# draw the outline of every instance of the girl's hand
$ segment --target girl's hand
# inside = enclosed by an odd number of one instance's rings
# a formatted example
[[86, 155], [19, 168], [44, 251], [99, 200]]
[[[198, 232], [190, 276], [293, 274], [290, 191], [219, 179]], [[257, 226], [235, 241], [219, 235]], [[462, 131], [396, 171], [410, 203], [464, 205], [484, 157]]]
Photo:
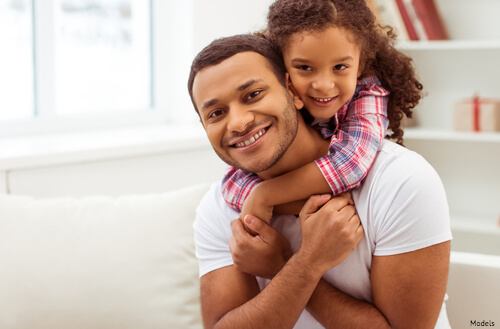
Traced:
[[248, 215], [252, 215], [256, 217], [269, 224], [273, 214], [274, 209], [274, 205], [268, 205], [259, 191], [258, 185], [254, 187], [244, 202], [240, 215], [240, 218], [244, 219]]

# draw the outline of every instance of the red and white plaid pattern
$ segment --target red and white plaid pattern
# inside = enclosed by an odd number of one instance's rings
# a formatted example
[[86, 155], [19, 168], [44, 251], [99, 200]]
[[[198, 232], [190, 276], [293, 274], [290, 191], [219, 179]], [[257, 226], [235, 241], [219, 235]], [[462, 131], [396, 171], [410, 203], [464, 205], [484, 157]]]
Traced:
[[228, 166], [222, 184], [222, 194], [227, 204], [233, 209], [239, 212], [241, 211], [243, 204], [253, 187], [262, 181], [256, 174], [230, 166]]
[[[370, 77], [359, 80], [353, 97], [336, 114], [332, 124], [321, 124], [317, 125], [324, 138], [331, 138], [328, 155], [315, 161], [329, 185], [334, 195], [350, 190], [359, 186], [373, 163], [377, 152], [385, 136], [388, 125], [387, 106], [389, 92], [381, 87], [379, 80], [375, 77]], [[235, 168], [229, 167], [223, 180], [223, 196], [228, 205], [236, 211], [240, 211], [244, 201], [255, 185], [262, 181], [256, 174]]]

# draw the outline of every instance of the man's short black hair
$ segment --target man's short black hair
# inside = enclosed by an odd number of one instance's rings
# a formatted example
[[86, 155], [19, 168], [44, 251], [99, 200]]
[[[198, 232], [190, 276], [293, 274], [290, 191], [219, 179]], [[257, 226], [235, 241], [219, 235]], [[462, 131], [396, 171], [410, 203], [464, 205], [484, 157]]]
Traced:
[[206, 67], [216, 65], [229, 58], [239, 53], [251, 51], [259, 54], [265, 57], [268, 61], [271, 69], [280, 83], [285, 87], [286, 85], [286, 69], [283, 62], [282, 56], [278, 48], [268, 40], [261, 36], [249, 34], [242, 34], [229, 37], [220, 38], [215, 40], [207, 46], [197, 55], [193, 61], [188, 81], [188, 88], [190, 97], [197, 113], [199, 112], [194, 101], [192, 91], [195, 77], [199, 71]]

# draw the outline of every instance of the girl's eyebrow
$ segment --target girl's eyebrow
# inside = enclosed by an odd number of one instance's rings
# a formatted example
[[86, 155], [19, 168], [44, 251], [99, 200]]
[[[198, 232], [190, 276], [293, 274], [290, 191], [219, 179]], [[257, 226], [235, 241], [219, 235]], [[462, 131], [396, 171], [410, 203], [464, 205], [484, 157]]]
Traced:
[[[311, 61], [306, 59], [300, 58], [294, 58], [290, 61], [293, 63], [308, 63]], [[354, 58], [353, 57], [348, 55], [334, 60], [336, 62], [341, 62], [350, 60], [354, 60]]]
[[300, 63], [308, 63], [309, 61], [309, 60], [301, 58], [294, 58], [290, 61]]
[[341, 62], [343, 61], [354, 60], [354, 58], [353, 57], [348, 55], [349, 56], [345, 56], [343, 57], [338, 59], [337, 61]]

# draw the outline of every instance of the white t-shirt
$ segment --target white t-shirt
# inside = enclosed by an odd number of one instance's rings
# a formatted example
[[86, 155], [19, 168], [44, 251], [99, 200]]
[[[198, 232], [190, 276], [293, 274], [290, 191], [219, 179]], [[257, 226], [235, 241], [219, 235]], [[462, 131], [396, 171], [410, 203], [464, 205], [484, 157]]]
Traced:
[[[451, 240], [448, 205], [441, 181], [434, 169], [418, 154], [389, 141], [384, 141], [371, 169], [360, 187], [352, 191], [353, 200], [364, 229], [364, 236], [350, 255], [341, 263], [324, 274], [323, 278], [338, 289], [360, 300], [373, 302], [370, 280], [370, 271], [373, 256], [393, 255], [416, 250], [446, 241]], [[199, 205], [196, 219], [194, 223], [196, 252], [199, 263], [200, 277], [211, 271], [234, 264], [229, 248], [229, 240], [231, 233], [230, 222], [238, 217], [238, 213], [227, 206], [221, 195], [221, 183], [214, 183]], [[301, 244], [300, 223], [295, 216], [273, 216], [271, 225], [279, 231], [289, 240], [294, 251], [298, 250]], [[294, 328], [323, 328], [308, 312], [304, 311]], [[449, 328], [444, 303], [436, 328]], [[270, 281], [266, 279], [257, 278], [261, 290]]]

